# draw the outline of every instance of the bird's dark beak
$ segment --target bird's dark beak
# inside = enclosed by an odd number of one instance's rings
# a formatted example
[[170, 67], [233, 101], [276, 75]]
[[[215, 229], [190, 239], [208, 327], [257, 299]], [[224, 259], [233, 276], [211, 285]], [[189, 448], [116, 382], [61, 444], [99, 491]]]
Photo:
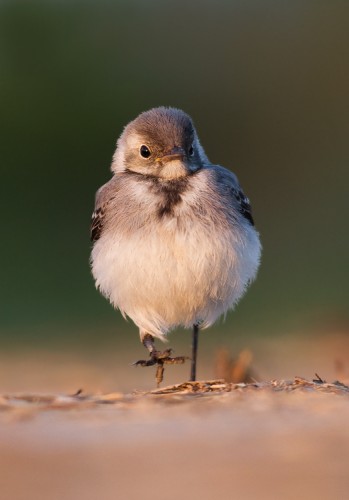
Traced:
[[183, 148], [176, 146], [162, 156], [156, 159], [156, 161], [168, 162], [171, 161], [178, 159], [183, 160], [185, 156], [185, 152]]

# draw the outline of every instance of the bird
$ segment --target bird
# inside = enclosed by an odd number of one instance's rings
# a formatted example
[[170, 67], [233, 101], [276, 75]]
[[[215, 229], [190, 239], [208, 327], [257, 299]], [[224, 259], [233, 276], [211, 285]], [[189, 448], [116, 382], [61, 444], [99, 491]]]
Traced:
[[[190, 380], [195, 382], [199, 331], [209, 327], [220, 317], [234, 307], [256, 276], [260, 264], [261, 248], [259, 234], [255, 228], [250, 201], [245, 195], [235, 174], [228, 169], [210, 162], [201, 144], [192, 117], [178, 108], [161, 106], [143, 112], [125, 126], [117, 142], [111, 165], [112, 178], [97, 191], [91, 225], [91, 239], [93, 243], [90, 260], [92, 273], [97, 288], [125, 318], [129, 317], [139, 329], [140, 339], [149, 354], [149, 359], [134, 362], [138, 366], [156, 366], [156, 378], [158, 386], [163, 381], [165, 364], [180, 364], [191, 358]], [[166, 341], [170, 331], [179, 326], [192, 330], [192, 356], [172, 357], [172, 349], [157, 351], [154, 338]]]

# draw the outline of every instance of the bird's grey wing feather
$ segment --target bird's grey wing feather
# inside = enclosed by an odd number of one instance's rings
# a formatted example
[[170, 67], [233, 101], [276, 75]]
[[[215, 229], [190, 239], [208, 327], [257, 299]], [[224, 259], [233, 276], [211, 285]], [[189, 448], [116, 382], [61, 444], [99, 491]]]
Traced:
[[252, 214], [252, 210], [251, 205], [249, 200], [242, 190], [241, 188], [239, 189], [232, 189], [232, 193], [236, 200], [238, 204], [238, 209], [241, 214], [254, 226], [254, 222]]
[[92, 217], [90, 229], [90, 238], [92, 242], [96, 242], [100, 237], [102, 232], [103, 226], [103, 221], [105, 214], [105, 206], [100, 206], [93, 212]]
[[223, 167], [215, 166], [215, 169], [219, 175], [221, 181], [229, 192], [229, 198], [233, 201], [234, 205], [241, 215], [243, 215], [250, 223], [250, 224], [254, 226], [254, 222], [252, 214], [252, 210], [250, 202], [248, 198], [244, 193], [235, 174], [228, 170]]
[[110, 202], [113, 198], [113, 192], [115, 176], [107, 183], [98, 190], [96, 194], [95, 207], [94, 211], [92, 215], [90, 230], [90, 238], [92, 242], [96, 242], [100, 237], [102, 233], [105, 219], [106, 211], [108, 206]]

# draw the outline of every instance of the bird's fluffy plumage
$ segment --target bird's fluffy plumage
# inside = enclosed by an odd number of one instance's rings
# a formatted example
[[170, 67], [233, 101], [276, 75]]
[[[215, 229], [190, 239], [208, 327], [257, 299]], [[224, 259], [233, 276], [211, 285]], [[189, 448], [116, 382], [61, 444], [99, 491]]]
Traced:
[[[127, 126], [118, 143], [112, 166], [115, 176], [97, 192], [91, 233], [94, 243], [91, 257], [92, 271], [98, 288], [124, 316], [129, 316], [140, 329], [141, 336], [147, 333], [163, 339], [167, 332], [180, 324], [187, 328], [198, 323], [202, 329], [212, 325], [218, 317], [234, 306], [256, 275], [259, 264], [261, 249], [258, 234], [254, 228], [249, 201], [244, 195], [235, 175], [222, 167], [210, 164], [200, 144], [190, 118], [183, 112], [169, 108], [157, 108], [141, 115]], [[173, 147], [183, 147], [183, 159], [161, 162], [166, 152]], [[148, 163], [139, 157], [139, 146], [150, 143], [154, 161]], [[168, 163], [172, 164], [174, 175], [168, 178]], [[194, 143], [194, 153], [189, 157], [188, 150]]]

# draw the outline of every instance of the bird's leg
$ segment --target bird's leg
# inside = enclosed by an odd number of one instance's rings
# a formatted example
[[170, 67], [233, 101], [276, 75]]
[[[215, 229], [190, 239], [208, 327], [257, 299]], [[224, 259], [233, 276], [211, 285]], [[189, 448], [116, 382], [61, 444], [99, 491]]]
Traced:
[[147, 333], [143, 335], [141, 333], [142, 342], [144, 346], [148, 349], [150, 356], [150, 360], [140, 360], [134, 363], [134, 365], [138, 365], [143, 367], [157, 365], [156, 378], [158, 387], [163, 380], [164, 368], [164, 364], [183, 364], [187, 358], [186, 356], [171, 357], [172, 352], [171, 348], [167, 349], [163, 352], [157, 351], [155, 347], [154, 340], [153, 336]]
[[143, 346], [147, 348], [150, 354], [151, 357], [152, 353], [156, 352], [156, 350], [154, 342], [154, 337], [149, 334], [145, 334], [142, 339]]
[[195, 381], [196, 379], [196, 362], [197, 358], [198, 344], [199, 328], [197, 324], [195, 324], [194, 326], [193, 324], [192, 345], [191, 370], [190, 379], [190, 381]]

